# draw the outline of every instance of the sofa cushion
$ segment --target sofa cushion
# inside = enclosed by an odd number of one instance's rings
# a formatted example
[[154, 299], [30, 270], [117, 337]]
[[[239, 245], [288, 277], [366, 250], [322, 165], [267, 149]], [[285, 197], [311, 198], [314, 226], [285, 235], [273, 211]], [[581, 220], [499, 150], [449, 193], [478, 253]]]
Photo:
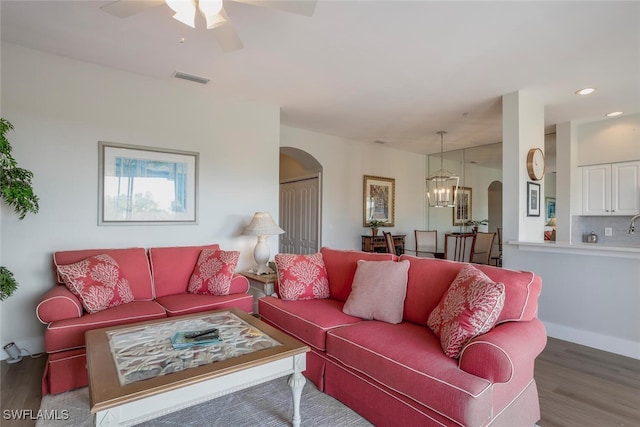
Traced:
[[440, 339], [442, 347], [446, 355], [453, 358], [457, 358], [465, 344], [475, 337], [489, 331], [495, 324], [504, 304], [504, 284], [491, 281], [485, 274], [469, 264], [462, 268], [436, 308], [432, 311], [428, 319], [428, 325], [431, 329]]
[[330, 330], [363, 321], [361, 319], [342, 313], [343, 302], [332, 299], [304, 300], [296, 301], [286, 301], [273, 297], [263, 297], [258, 300], [259, 310], [262, 320], [293, 336], [311, 346], [321, 351], [326, 350], [326, 333]]
[[214, 295], [229, 295], [230, 291], [232, 278], [240, 256], [240, 252], [236, 251], [228, 251], [209, 249], [203, 249], [200, 254], [195, 268], [189, 280], [188, 287], [188, 292], [193, 294]]
[[409, 261], [370, 261], [358, 260], [351, 292], [343, 308], [343, 312], [350, 315], [370, 320], [374, 319], [392, 323], [400, 323], [403, 318], [403, 307], [406, 294], [407, 274], [409, 267]]
[[329, 286], [325, 267], [321, 253], [309, 254], [311, 255], [278, 254], [274, 257], [277, 269], [278, 279], [278, 289], [279, 297], [284, 300], [301, 300], [327, 298], [329, 297]]
[[356, 270], [358, 260], [377, 261], [388, 261], [396, 260], [398, 256], [388, 253], [372, 253], [349, 250], [339, 250], [323, 247], [321, 251], [327, 272], [331, 298], [342, 301], [346, 301], [351, 291], [351, 287]]
[[69, 291], [67, 287], [63, 285], [57, 285], [46, 293], [36, 308], [36, 314], [41, 323], [46, 324], [53, 321], [66, 319], [77, 318], [81, 317], [83, 313], [83, 308], [79, 299]]
[[[401, 255], [400, 260], [408, 260], [411, 264], [408, 275], [407, 294], [405, 301], [405, 308], [404, 319], [413, 322], [426, 325], [429, 314], [438, 304], [441, 298], [465, 263], [443, 260]], [[503, 309], [496, 323], [518, 320], [530, 321], [537, 316], [538, 299], [542, 285], [541, 278], [533, 273], [483, 265], [475, 265], [476, 268], [484, 273], [493, 281], [503, 283], [505, 287], [505, 300]]]
[[162, 318], [167, 317], [164, 309], [154, 301], [134, 301], [129, 303], [104, 310], [94, 314], [86, 314], [79, 318], [61, 320], [49, 323], [45, 336], [45, 352], [50, 353], [77, 348], [85, 346], [84, 333], [89, 330]]
[[122, 273], [118, 263], [109, 254], [99, 254], [71, 264], [57, 266], [58, 272], [68, 289], [81, 300], [82, 304], [86, 311], [93, 314], [103, 310], [133, 301], [134, 297], [127, 279]]
[[505, 284], [505, 299], [504, 306], [496, 323], [502, 323], [510, 321], [530, 321], [537, 317], [538, 307], [538, 299], [541, 291], [542, 283], [541, 277], [531, 272], [525, 271], [519, 271], [502, 268], [483, 265], [475, 266], [495, 282], [499, 282]]
[[208, 246], [170, 247], [160, 247], [150, 248], [148, 252], [151, 268], [155, 293], [155, 297], [161, 297], [166, 295], [179, 294], [187, 292], [189, 280], [193, 272], [200, 254], [203, 249], [220, 249], [218, 244], [206, 245]]
[[376, 321], [368, 321], [329, 331], [327, 335], [327, 354], [329, 358], [367, 377], [369, 383], [380, 384], [451, 419], [460, 425], [486, 425], [492, 414], [492, 384], [487, 380], [474, 376], [459, 369], [456, 360], [447, 357], [442, 351], [438, 338], [426, 327], [409, 322], [394, 324]]
[[155, 300], [166, 309], [168, 316], [177, 316], [200, 312], [236, 307], [248, 313], [253, 312], [253, 297], [245, 293], [237, 293], [223, 296], [205, 295], [199, 295], [187, 293], [168, 295]]
[[125, 249], [95, 249], [64, 251], [58, 251], [53, 254], [53, 261], [58, 283], [64, 283], [57, 271], [57, 266], [71, 264], [96, 255], [103, 254], [109, 255], [117, 262], [124, 277], [128, 279], [131, 290], [136, 300], [151, 300], [154, 296], [148, 259], [144, 248], [127, 248]]

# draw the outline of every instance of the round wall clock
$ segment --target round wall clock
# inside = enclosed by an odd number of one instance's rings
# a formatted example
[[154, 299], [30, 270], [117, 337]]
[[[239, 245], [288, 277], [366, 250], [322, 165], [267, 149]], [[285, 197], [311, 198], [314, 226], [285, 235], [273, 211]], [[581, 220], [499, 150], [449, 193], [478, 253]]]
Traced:
[[545, 172], [545, 160], [543, 151], [539, 148], [533, 148], [529, 150], [527, 157], [527, 168], [528, 174], [531, 179], [535, 181], [541, 180], [544, 176]]

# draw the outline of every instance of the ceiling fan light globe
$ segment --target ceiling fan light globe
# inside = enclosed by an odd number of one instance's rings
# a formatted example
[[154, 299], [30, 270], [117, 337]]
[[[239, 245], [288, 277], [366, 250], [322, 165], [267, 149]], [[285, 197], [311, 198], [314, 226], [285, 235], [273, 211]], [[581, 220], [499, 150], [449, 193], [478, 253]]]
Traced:
[[199, 0], [198, 3], [198, 7], [204, 16], [207, 20], [207, 27], [209, 22], [209, 19], [214, 17], [219, 14], [222, 9], [222, 0]]
[[195, 15], [196, 9], [195, 0], [165, 0], [165, 3], [175, 12], [173, 18], [184, 24], [189, 26], [195, 29]]

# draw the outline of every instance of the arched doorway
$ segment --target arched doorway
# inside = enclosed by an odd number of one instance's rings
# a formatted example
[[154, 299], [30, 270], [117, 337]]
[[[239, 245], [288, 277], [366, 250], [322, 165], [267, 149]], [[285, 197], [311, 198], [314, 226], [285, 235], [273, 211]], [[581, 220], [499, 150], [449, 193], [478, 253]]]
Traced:
[[280, 236], [279, 252], [284, 253], [307, 254], [318, 252], [321, 246], [321, 189], [322, 167], [318, 161], [308, 153], [300, 149], [289, 147], [280, 147], [280, 177], [279, 224], [286, 232]]

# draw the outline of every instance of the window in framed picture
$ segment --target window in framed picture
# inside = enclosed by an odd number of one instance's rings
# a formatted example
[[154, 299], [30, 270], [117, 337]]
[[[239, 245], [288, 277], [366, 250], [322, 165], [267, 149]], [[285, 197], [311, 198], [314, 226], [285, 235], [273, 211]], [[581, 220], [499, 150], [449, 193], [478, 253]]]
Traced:
[[189, 223], [196, 223], [197, 199], [198, 153], [112, 143], [99, 142], [99, 225], [120, 224]]
[[458, 187], [455, 199], [455, 205], [453, 209], [453, 225], [464, 225], [471, 221], [472, 215], [472, 188], [466, 187]]
[[393, 227], [395, 220], [395, 179], [364, 175], [363, 203], [363, 226], [367, 228], [372, 220], [383, 221], [385, 227]]

